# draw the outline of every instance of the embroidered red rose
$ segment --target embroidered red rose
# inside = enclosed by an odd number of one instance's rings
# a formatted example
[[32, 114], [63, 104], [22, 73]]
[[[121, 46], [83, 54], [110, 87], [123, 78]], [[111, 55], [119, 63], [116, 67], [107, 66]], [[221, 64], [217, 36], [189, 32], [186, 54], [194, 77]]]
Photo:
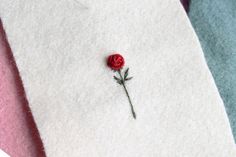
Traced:
[[114, 78], [118, 84], [122, 85], [123, 87], [129, 102], [131, 109], [132, 114], [134, 119], [136, 119], [136, 114], [134, 110], [134, 108], [131, 101], [128, 91], [126, 87], [126, 81], [128, 81], [132, 79], [132, 77], [128, 77], [129, 69], [128, 67], [124, 72], [123, 74], [122, 71], [121, 71], [125, 63], [125, 61], [122, 55], [118, 54], [114, 54], [109, 56], [108, 55], [107, 61], [107, 65], [113, 70], [118, 73], [118, 77], [116, 76], [114, 76]]
[[107, 60], [107, 64], [110, 68], [114, 70], [118, 70], [122, 69], [123, 65], [124, 67], [125, 62], [124, 58], [119, 54], [112, 54], [114, 55], [110, 55]]

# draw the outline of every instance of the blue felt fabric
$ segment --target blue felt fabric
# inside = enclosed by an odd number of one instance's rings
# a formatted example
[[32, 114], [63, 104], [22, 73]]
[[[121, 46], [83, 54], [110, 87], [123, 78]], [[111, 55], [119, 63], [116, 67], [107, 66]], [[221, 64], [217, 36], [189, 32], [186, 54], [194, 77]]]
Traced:
[[236, 0], [192, 0], [190, 5], [189, 16], [193, 26], [199, 38], [201, 44], [209, 67], [212, 73], [222, 98], [224, 102], [231, 126], [234, 136], [236, 141]]

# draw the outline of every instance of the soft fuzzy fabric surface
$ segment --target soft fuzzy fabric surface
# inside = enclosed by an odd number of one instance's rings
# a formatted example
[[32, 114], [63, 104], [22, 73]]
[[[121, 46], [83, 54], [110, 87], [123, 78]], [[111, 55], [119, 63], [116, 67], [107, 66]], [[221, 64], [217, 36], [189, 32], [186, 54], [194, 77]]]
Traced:
[[[20, 78], [10, 49], [8, 44], [5, 39], [5, 35], [3, 31], [1, 23], [0, 24], [0, 149], [4, 150], [8, 154], [12, 157], [44, 157], [45, 155], [43, 151], [42, 144], [37, 130], [34, 122], [27, 102], [25, 98], [24, 92]], [[4, 156], [0, 152], [0, 157]]]
[[[179, 1], [171, 0], [151, 0], [147, 1], [139, 0], [84, 0], [78, 1], [74, 0], [48, 1], [27, 0], [23, 1], [17, 0], [1, 0], [0, 7], [0, 12], [3, 22], [26, 92], [29, 103], [41, 135], [46, 151], [47, 156], [52, 157], [79, 156], [100, 157], [141, 157], [145, 156], [152, 157], [156, 156], [163, 157], [181, 157], [185, 156], [198, 157], [220, 157], [224, 156], [235, 157], [235, 149], [232, 135], [224, 107], [203, 57], [202, 51], [193, 30]], [[113, 51], [121, 52], [126, 60], [126, 64], [130, 69], [130, 74], [135, 77], [127, 84], [137, 115], [137, 120], [132, 119], [128, 102], [123, 90], [112, 78], [114, 74], [110, 69], [106, 67], [105, 57]]]
[[235, 139], [236, 139], [236, 17], [236, 0], [218, 0], [213, 2], [210, 0], [192, 0], [189, 16], [194, 27], [199, 37], [201, 43], [209, 66], [215, 79], [217, 85], [220, 93], [224, 101], [225, 105], [231, 124]]

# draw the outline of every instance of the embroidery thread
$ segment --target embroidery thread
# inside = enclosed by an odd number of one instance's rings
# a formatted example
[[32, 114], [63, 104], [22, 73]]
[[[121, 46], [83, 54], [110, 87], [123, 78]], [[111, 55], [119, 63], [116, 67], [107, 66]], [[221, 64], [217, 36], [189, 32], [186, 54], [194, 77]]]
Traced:
[[119, 79], [117, 76], [113, 76], [113, 77], [116, 81], [119, 84], [123, 86], [125, 92], [129, 102], [131, 109], [132, 114], [134, 119], [136, 119], [136, 113], [135, 113], [133, 105], [129, 95], [128, 91], [126, 87], [126, 81], [128, 81], [132, 79], [134, 77], [128, 77], [129, 72], [129, 68], [127, 68], [124, 72], [122, 76], [122, 70], [125, 63], [125, 61], [122, 55], [118, 54], [113, 54], [109, 56], [108, 55], [107, 62], [108, 67], [110, 67], [113, 71], [118, 73], [119, 77]]

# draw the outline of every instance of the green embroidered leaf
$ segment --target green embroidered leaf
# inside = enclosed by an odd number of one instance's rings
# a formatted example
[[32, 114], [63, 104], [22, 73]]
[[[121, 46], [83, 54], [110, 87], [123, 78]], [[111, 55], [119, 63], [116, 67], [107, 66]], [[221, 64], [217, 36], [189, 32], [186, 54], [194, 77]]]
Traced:
[[126, 79], [128, 75], [129, 71], [129, 68], [127, 68], [124, 74], [124, 79]]
[[128, 81], [132, 79], [134, 77], [129, 77], [124, 79], [126, 80], [124, 81]]
[[121, 85], [122, 85], [122, 81], [121, 80], [117, 80], [117, 83]]
[[116, 81], [118, 84], [122, 85], [123, 81], [115, 76], [113, 76]]
[[115, 80], [120, 81], [120, 79], [115, 76], [113, 76]]

